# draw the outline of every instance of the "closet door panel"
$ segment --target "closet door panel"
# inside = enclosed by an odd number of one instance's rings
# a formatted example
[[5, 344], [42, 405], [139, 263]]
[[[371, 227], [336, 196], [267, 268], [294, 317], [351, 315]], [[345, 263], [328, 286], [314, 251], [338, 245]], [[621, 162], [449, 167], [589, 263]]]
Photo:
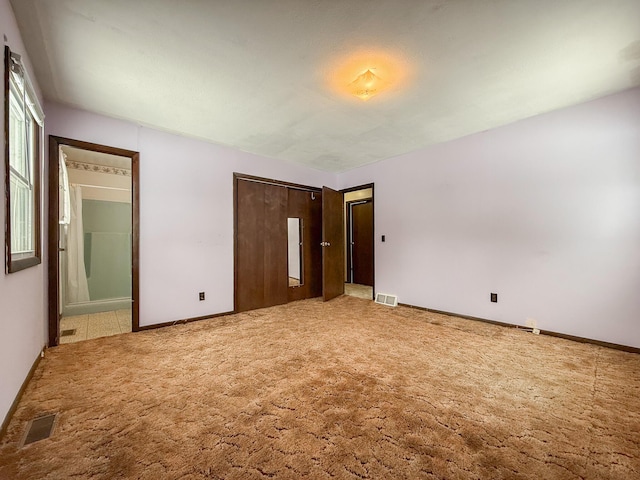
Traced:
[[307, 196], [310, 197], [310, 193], [293, 189], [288, 189], [288, 218], [300, 218], [302, 223], [302, 258], [303, 284], [299, 286], [288, 286], [288, 301], [294, 301], [304, 299], [308, 297], [309, 271], [306, 261], [308, 243], [307, 232], [307, 221], [308, 211]]
[[265, 253], [264, 210], [265, 184], [240, 180], [237, 182], [236, 231], [236, 299], [235, 310], [239, 312], [260, 308], [264, 305]]
[[273, 185], [264, 185], [265, 189], [264, 204], [264, 238], [263, 242], [264, 248], [264, 307], [287, 303], [288, 297], [287, 215], [287, 188]]
[[294, 189], [288, 189], [288, 217], [302, 219], [303, 267], [303, 286], [289, 287], [288, 301], [292, 301], [322, 296], [322, 253], [321, 248], [322, 198], [320, 192], [312, 192]]

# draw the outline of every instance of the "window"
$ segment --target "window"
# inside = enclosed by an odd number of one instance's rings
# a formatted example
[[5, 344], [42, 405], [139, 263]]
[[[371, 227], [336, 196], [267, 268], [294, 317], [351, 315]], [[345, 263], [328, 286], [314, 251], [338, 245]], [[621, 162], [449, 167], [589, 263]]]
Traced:
[[20, 61], [20, 56], [13, 53], [5, 46], [5, 152], [6, 192], [5, 199], [6, 205], [5, 224], [6, 242], [6, 272], [12, 273], [41, 263], [40, 226], [40, 177], [42, 142], [42, 123], [43, 115], [36, 96]]

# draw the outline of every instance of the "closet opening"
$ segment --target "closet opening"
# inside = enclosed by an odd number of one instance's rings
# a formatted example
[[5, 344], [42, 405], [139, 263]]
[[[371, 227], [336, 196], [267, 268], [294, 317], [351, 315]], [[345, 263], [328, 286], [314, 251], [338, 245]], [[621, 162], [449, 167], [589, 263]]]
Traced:
[[327, 187], [320, 188], [234, 173], [234, 311], [239, 312], [282, 304], [292, 301], [323, 296], [325, 302], [344, 293], [343, 272], [344, 268], [343, 199], [342, 194]]
[[138, 153], [115, 148], [50, 136], [49, 206], [49, 346], [135, 331], [139, 328], [138, 293], [139, 204], [138, 199]]

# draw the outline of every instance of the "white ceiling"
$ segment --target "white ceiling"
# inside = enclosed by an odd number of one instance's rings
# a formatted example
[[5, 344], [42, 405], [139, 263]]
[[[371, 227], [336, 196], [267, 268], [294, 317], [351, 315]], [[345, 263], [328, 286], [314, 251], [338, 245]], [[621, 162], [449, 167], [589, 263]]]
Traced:
[[66, 155], [68, 160], [83, 163], [117, 168], [131, 170], [131, 160], [130, 158], [82, 149], [66, 145], [62, 145], [61, 148]]
[[[18, 22], [46, 99], [251, 152], [337, 172], [473, 133], [640, 85], [640, 0], [243, 0], [239, 1], [111, 0], [11, 0]], [[364, 58], [390, 57], [399, 69], [402, 83], [366, 102], [334, 91], [338, 73], [354, 55]]]

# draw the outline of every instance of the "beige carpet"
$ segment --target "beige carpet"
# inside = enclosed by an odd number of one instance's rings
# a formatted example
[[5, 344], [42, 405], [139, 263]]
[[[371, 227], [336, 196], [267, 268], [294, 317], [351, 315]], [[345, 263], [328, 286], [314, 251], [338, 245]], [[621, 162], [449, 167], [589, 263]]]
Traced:
[[[640, 479], [640, 356], [476, 322], [402, 308], [390, 308], [345, 295], [326, 304], [313, 300], [185, 325], [64, 345], [48, 351], [28, 388], [0, 448], [0, 479], [219, 479], [299, 478], [554, 479]], [[27, 421], [42, 412], [59, 412], [58, 426], [52, 438], [18, 448]]]

